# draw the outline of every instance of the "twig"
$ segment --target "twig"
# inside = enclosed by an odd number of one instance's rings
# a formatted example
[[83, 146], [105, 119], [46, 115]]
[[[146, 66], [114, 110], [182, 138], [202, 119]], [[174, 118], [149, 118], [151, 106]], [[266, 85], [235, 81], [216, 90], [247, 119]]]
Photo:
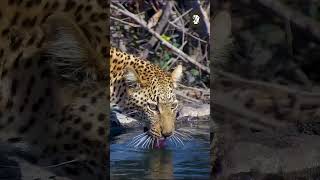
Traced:
[[[146, 13], [145, 12], [141, 12], [136, 14], [138, 16], [142, 16]], [[120, 20], [124, 20], [123, 21], [130, 19], [130, 17], [125, 17]]]
[[180, 1], [179, 4], [183, 5], [185, 9], [193, 8], [191, 9], [193, 9], [191, 13], [190, 13], [193, 19], [195, 14], [197, 16], [201, 19], [199, 19], [199, 24], [196, 26], [198, 27], [194, 27], [195, 24], [191, 25], [192, 26], [196, 29], [193, 29], [200, 34], [204, 34], [208, 36], [210, 36], [210, 22], [206, 12], [205, 12], [201, 6], [201, 4], [199, 0], [194, 0], [190, 1], [191, 0], [187, 1]]
[[[167, 68], [170, 69], [175, 62], [181, 57], [179, 56], [177, 56], [177, 57], [173, 59], [172, 57], [165, 65], [169, 67]], [[179, 49], [182, 50], [187, 43], [187, 41], [185, 41], [180, 47]]]
[[197, 1], [197, 2], [199, 6], [200, 11], [203, 17], [203, 20], [207, 29], [207, 32], [210, 37], [210, 21], [208, 16], [206, 12], [201, 5], [200, 0]]
[[[183, 27], [184, 25], [184, 21], [183, 23], [182, 21], [183, 26], [181, 27], [180, 26], [175, 24], [178, 20], [179, 20], [184, 16], [191, 12], [194, 9], [192, 8], [190, 9], [181, 15], [175, 6], [172, 7], [174, 7], [176, 12], [180, 14], [177, 18], [172, 21], [168, 21], [170, 25], [174, 26], [176, 28], [183, 33], [182, 36], [182, 41], [183, 43], [185, 38], [185, 34], [186, 34], [191, 37], [203, 43], [207, 44], [207, 41], [203, 40], [198, 37], [191, 34], [192, 33], [187, 32], [186, 28]], [[183, 19], [181, 20], [183, 21]]]
[[177, 84], [183, 88], [188, 89], [189, 89], [202, 92], [206, 93], [210, 93], [210, 90], [209, 89], [205, 89], [193, 87], [186, 86], [180, 83]]
[[[202, 81], [200, 81], [200, 84], [204, 87], [202, 88], [208, 89], [207, 85]], [[209, 94], [210, 96], [210, 93]]]
[[111, 4], [111, 8], [118, 10], [121, 13], [132, 18], [134, 20], [147, 30], [154, 36], [159, 39], [162, 43], [177, 54], [181, 56], [184, 60], [189, 62], [195, 65], [202, 70], [208, 73], [210, 73], [210, 69], [207, 67], [199, 63], [186, 54], [182, 51], [177, 48], [162, 38], [161, 35], [160, 35], [153, 30], [147, 27], [147, 24], [143, 19], [139, 18], [134, 14], [126, 10], [123, 10], [114, 5]]
[[192, 8], [188, 10], [181, 15], [177, 17], [177, 18], [172, 21], [172, 23], [174, 23], [181, 19], [182, 17], [186, 15], [193, 10]]
[[186, 29], [175, 24], [170, 21], [169, 20], [169, 24], [175, 27], [179, 30], [183, 32], [193, 38], [200, 41], [200, 42], [208, 44], [207, 43], [207, 41], [203, 40], [198, 37], [193, 35], [185, 30]]
[[118, 21], [124, 24], [126, 24], [133, 27], [142, 27], [139, 25], [135, 24], [122, 20], [115, 17], [111, 17], [113, 16], [109, 17], [114, 20]]
[[[175, 13], [179, 16], [181, 16], [181, 14], [176, 6], [178, 5], [176, 4], [174, 4], [173, 8]], [[182, 28], [181, 32], [182, 30], [182, 42], [185, 42], [185, 33], [186, 29], [185, 28]], [[181, 25], [182, 23], [182, 27], [186, 26], [185, 25], [185, 23], [184, 19], [181, 19], [180, 22]], [[169, 22], [170, 24], [170, 21]]]
[[[158, 25], [156, 27], [155, 32], [160, 33], [162, 33], [164, 30], [169, 19], [169, 15], [170, 16], [173, 4], [173, 1], [167, 1], [167, 3], [163, 10], [163, 13], [159, 22], [158, 21]], [[157, 44], [158, 40], [158, 39], [152, 36], [150, 40], [149, 40], [147, 44], [151, 47], [153, 47]], [[144, 59], [147, 59], [149, 52], [148, 48], [146, 48], [143, 52], [141, 57]], [[152, 28], [147, 27], [150, 29]]]
[[201, 101], [196, 99], [189, 96], [187, 96], [183, 93], [179, 91], [176, 91], [176, 94], [181, 97], [185, 99], [183, 100], [188, 100], [194, 103], [201, 103]]

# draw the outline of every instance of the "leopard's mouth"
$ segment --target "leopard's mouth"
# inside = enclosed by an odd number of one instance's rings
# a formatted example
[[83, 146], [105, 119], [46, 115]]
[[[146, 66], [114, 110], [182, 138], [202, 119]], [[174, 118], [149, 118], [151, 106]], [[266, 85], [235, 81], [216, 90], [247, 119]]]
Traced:
[[183, 141], [187, 141], [191, 139], [191, 136], [182, 132], [177, 131], [176, 129], [171, 136], [167, 137], [163, 136], [160, 134], [158, 134], [147, 127], [144, 127], [144, 133], [138, 135], [134, 137], [133, 138], [131, 142], [129, 142], [128, 146], [131, 146], [137, 148], [144, 148], [142, 149], [149, 148], [161, 148], [165, 147], [169, 144], [172, 144], [177, 147], [180, 146], [184, 146], [184, 145]]

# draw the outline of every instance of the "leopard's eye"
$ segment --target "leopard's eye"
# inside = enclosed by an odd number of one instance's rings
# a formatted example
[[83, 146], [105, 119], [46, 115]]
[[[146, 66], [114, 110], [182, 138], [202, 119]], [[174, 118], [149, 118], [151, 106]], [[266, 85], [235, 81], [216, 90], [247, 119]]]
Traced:
[[157, 111], [158, 109], [158, 108], [157, 104], [152, 103], [148, 103], [148, 107], [153, 111]]

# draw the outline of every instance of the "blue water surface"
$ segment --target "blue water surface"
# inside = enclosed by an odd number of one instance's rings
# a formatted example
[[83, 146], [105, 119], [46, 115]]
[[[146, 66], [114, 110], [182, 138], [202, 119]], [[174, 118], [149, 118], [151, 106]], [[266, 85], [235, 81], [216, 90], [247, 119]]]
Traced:
[[169, 143], [165, 148], [157, 149], [137, 149], [132, 147], [128, 147], [127, 145], [133, 137], [143, 132], [135, 130], [136, 131], [127, 132], [116, 137], [111, 141], [110, 152], [110, 176], [112, 180], [123, 179], [151, 180], [152, 179], [160, 180], [173, 179], [194, 179], [196, 180], [209, 179], [210, 175], [210, 158], [209, 154], [210, 150], [209, 137], [209, 131], [200, 135], [192, 135], [192, 139], [188, 141], [184, 141], [184, 146], [177, 147], [173, 144]]

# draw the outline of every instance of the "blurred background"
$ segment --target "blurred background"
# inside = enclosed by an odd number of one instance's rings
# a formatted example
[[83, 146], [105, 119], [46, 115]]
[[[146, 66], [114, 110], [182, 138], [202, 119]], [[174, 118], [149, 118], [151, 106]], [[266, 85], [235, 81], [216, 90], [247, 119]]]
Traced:
[[212, 91], [211, 111], [212, 117], [212, 136], [211, 157], [213, 168], [212, 175], [218, 177], [242, 179], [320, 179], [320, 148], [319, 144], [320, 126], [320, 80], [319, 65], [320, 51], [320, 1], [310, 0], [213, 0], [211, 14], [211, 47], [210, 56], [212, 75], [211, 83]]

